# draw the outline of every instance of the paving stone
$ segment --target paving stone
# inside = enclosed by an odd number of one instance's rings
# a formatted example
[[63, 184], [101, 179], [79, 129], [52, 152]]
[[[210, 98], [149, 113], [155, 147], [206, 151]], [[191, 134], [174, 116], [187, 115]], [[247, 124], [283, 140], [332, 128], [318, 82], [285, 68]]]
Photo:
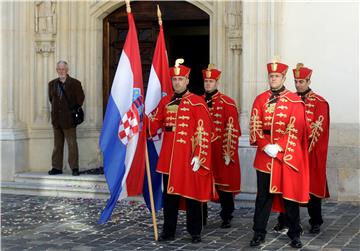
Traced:
[[[208, 224], [203, 230], [201, 243], [192, 245], [190, 236], [186, 230], [186, 214], [180, 211], [175, 241], [160, 243], [154, 241], [151, 214], [141, 202], [122, 201], [118, 203], [109, 222], [98, 226], [97, 221], [106, 201], [99, 199], [81, 199], [2, 194], [1, 201], [1, 226], [2, 250], [54, 250], [58, 251], [65, 250], [83, 251], [96, 250], [106, 251], [119, 250], [206, 250], [210, 251], [219, 250], [293, 250], [289, 245], [290, 240], [286, 235], [277, 233], [272, 230], [277, 221], [277, 214], [271, 214], [268, 224], [268, 232], [265, 243], [256, 248], [250, 248], [249, 243], [253, 235], [252, 228], [254, 209], [254, 202], [236, 201], [234, 216], [231, 229], [220, 229], [221, 220], [219, 216], [220, 204], [209, 203], [209, 211]], [[321, 227], [321, 233], [317, 235], [309, 234], [309, 218], [306, 207], [300, 209], [301, 221], [305, 234], [301, 237], [304, 247], [300, 250], [350, 250], [360, 250], [359, 230], [360, 218], [360, 203], [352, 203], [325, 201], [323, 205], [323, 213], [324, 223]], [[162, 228], [163, 221], [162, 210], [156, 214], [159, 233]]]

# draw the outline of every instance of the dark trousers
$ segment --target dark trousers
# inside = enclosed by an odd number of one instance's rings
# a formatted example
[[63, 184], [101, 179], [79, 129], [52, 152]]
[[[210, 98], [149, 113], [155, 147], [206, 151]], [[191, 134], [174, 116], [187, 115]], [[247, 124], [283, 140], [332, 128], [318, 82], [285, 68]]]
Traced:
[[202, 220], [203, 218], [202, 224], [203, 226], [207, 225], [208, 211], [208, 207], [206, 202], [202, 203]]
[[[167, 189], [164, 189], [164, 216], [163, 233], [170, 235], [175, 235], [176, 228], [178, 215], [179, 203], [181, 196], [177, 195], [172, 195], [167, 193]], [[187, 220], [186, 222], [187, 226], [187, 230], [191, 236], [200, 236], [202, 228], [202, 203], [198, 201], [186, 198], [186, 216]], [[168, 175], [163, 175], [164, 187], [167, 188], [168, 182]]]
[[307, 206], [308, 210], [308, 215], [309, 213], [310, 218], [309, 222], [311, 226], [315, 225], [319, 225], [320, 226], [323, 222], [321, 208], [321, 198], [319, 198], [311, 194], [310, 193], [310, 198], [309, 202]]
[[231, 221], [232, 217], [233, 218], [232, 214], [234, 211], [234, 200], [233, 193], [231, 192], [226, 192], [218, 190], [217, 191], [219, 196], [221, 207], [220, 217], [221, 217], [223, 221]]
[[280, 213], [278, 217], [278, 223], [283, 226], [287, 226], [288, 227], [289, 225], [287, 221], [287, 219], [285, 213]]
[[71, 169], [75, 169], [79, 168], [78, 149], [77, 141], [76, 136], [76, 128], [64, 129], [57, 128], [53, 128], [54, 138], [54, 147], [52, 155], [52, 167], [59, 170], [62, 170], [63, 166], [63, 158], [64, 146], [65, 138], [68, 145], [68, 153], [69, 151], [68, 160]]
[[[253, 228], [256, 234], [264, 236], [266, 235], [266, 228], [271, 211], [272, 206], [272, 202], [274, 195], [269, 193], [270, 181], [270, 174], [264, 173], [257, 170], [257, 195], [255, 205], [254, 223]], [[287, 234], [292, 240], [295, 237], [299, 237], [302, 230], [300, 225], [299, 204], [295, 202], [287, 200], [284, 200], [284, 203], [289, 230]]]

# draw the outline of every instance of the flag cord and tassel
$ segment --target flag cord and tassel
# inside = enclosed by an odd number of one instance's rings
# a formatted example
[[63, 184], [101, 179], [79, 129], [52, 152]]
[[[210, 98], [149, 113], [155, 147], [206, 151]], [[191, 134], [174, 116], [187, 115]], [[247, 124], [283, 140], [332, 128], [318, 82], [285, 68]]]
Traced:
[[151, 177], [149, 159], [147, 145], [146, 148], [145, 152], [146, 158], [146, 169], [148, 184], [149, 194], [151, 207], [152, 219], [153, 222], [154, 236], [156, 242], [158, 239], [158, 234], [156, 218], [155, 211], [153, 194]]

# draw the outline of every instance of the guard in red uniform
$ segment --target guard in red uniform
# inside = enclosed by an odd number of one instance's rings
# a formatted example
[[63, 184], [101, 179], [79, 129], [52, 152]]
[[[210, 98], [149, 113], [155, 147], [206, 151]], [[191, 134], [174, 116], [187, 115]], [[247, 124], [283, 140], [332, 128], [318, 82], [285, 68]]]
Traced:
[[309, 154], [310, 190], [310, 200], [307, 206], [310, 218], [309, 222], [311, 226], [310, 233], [319, 233], [321, 224], [323, 223], [321, 209], [321, 199], [330, 197], [328, 189], [326, 174], [326, 165], [329, 136], [329, 105], [325, 99], [312, 91], [309, 87], [312, 70], [303, 66], [300, 62], [293, 71], [297, 93], [305, 103], [305, 110], [309, 126], [310, 135], [309, 140], [309, 146], [308, 150]]
[[[305, 103], [305, 111], [308, 123], [308, 129], [309, 135], [308, 142], [309, 162], [310, 184], [310, 200], [307, 206], [310, 218], [309, 222], [311, 226], [310, 233], [316, 234], [320, 232], [320, 227], [323, 222], [321, 210], [321, 199], [330, 197], [329, 196], [326, 174], [326, 164], [329, 135], [329, 105], [325, 99], [312, 91], [309, 86], [311, 82], [312, 69], [304, 67], [303, 63], [298, 63], [296, 67], [293, 71], [297, 93]], [[280, 214], [277, 225], [273, 228], [277, 231], [284, 229], [286, 226], [286, 219], [283, 214]]]
[[238, 116], [238, 112], [235, 101], [217, 90], [219, 83], [218, 81], [222, 72], [217, 70], [213, 64], [209, 64], [208, 68], [202, 71], [204, 82], [205, 95], [204, 97], [210, 112], [213, 124], [212, 144], [212, 164], [216, 187], [218, 193], [221, 206], [221, 210], [220, 215], [222, 219], [221, 228], [230, 228], [231, 226], [230, 222], [233, 217], [232, 214], [234, 210], [234, 195], [240, 192], [240, 183], [241, 179], [240, 166], [238, 152], [238, 141], [241, 134]]
[[301, 230], [299, 212], [299, 203], [307, 203], [309, 199], [309, 175], [307, 145], [307, 130], [304, 104], [299, 96], [287, 90], [284, 85], [285, 77], [288, 67], [287, 65], [275, 61], [267, 65], [270, 89], [257, 96], [253, 104], [250, 121], [250, 144], [257, 146], [257, 150], [254, 164], [257, 174], [257, 195], [256, 199], [253, 229], [255, 233], [253, 238], [250, 243], [250, 246], [257, 246], [264, 242], [266, 233], [266, 228], [271, 210], [284, 211], [288, 220], [289, 228], [288, 235], [291, 240], [291, 246], [295, 248], [302, 247], [300, 236]]
[[174, 97], [167, 96], [163, 98], [149, 120], [149, 131], [150, 135], [156, 135], [160, 127], [164, 131], [164, 135], [157, 167], [157, 171], [164, 174], [164, 220], [163, 229], [158, 241], [174, 240], [175, 235], [179, 205], [180, 199], [185, 199], [186, 207], [187, 225], [187, 229], [192, 237], [192, 242], [196, 243], [201, 241], [202, 220], [202, 203], [209, 201], [214, 197], [215, 189], [214, 180], [211, 168], [211, 120], [210, 115], [203, 98], [189, 92], [187, 88], [189, 81], [190, 68], [179, 64], [185, 61], [182, 59], [177, 59], [174, 67], [170, 68], [170, 73], [174, 90]]

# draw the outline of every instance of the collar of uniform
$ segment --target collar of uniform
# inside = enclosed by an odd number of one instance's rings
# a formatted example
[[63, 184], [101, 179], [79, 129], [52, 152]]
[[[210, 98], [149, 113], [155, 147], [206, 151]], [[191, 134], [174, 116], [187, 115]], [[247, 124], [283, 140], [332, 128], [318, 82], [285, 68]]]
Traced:
[[212, 99], [214, 97], [215, 98], [219, 92], [218, 91], [217, 89], [213, 91], [208, 93], [206, 91], [205, 94], [205, 99], [208, 100]]
[[188, 89], [186, 89], [186, 90], [180, 93], [174, 93], [172, 99], [170, 100], [181, 99], [184, 95], [185, 97], [185, 95], [188, 91]]
[[283, 86], [276, 90], [274, 90], [270, 89], [271, 94], [277, 96], [281, 95], [282, 92], [286, 90], [285, 86], [283, 84]]
[[266, 102], [270, 104], [274, 103], [278, 103], [277, 102], [281, 96], [282, 96], [287, 93], [287, 91], [284, 85], [282, 87], [277, 90], [271, 90], [271, 88], [268, 92], [269, 96], [268, 102]]
[[299, 97], [304, 97], [309, 96], [307, 95], [311, 92], [311, 88], [309, 88], [303, 92], [297, 92], [297, 95], [301, 96]]

